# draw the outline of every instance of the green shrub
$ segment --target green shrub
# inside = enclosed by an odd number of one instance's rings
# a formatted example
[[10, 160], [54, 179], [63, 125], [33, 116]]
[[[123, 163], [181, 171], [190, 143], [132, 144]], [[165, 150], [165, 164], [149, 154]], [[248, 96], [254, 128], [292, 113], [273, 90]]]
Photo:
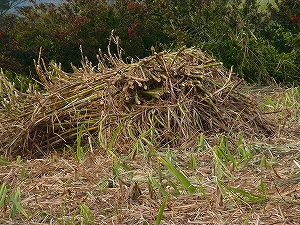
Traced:
[[112, 29], [119, 38], [125, 60], [132, 58], [141, 58], [151, 54], [151, 46], [155, 47], [156, 51], [175, 49], [185, 45], [199, 47], [210, 52], [228, 68], [232, 66], [239, 75], [250, 81], [265, 83], [273, 79], [281, 83], [291, 83], [299, 81], [299, 39], [299, 27], [298, 14], [300, 10], [298, 2], [286, 0], [275, 0], [273, 5], [261, 10], [259, 1], [253, 0], [178, 0], [174, 1], [166, 0], [148, 0], [137, 2], [126, 0], [117, 0], [112, 3], [105, 0], [69, 0], [58, 6], [51, 4], [38, 4], [33, 0], [29, 0], [33, 3], [32, 7], [21, 8], [19, 16], [15, 17], [14, 22], [6, 32], [11, 44], [6, 46], [7, 51], [0, 54], [0, 62], [8, 70], [14, 70], [14, 66], [21, 68], [25, 74], [33, 73], [33, 59], [38, 59], [39, 47], [43, 47], [42, 57], [48, 62], [52, 60], [62, 63], [64, 70], [71, 71], [70, 63], [80, 64], [81, 58], [79, 45], [83, 46], [84, 55], [95, 63], [98, 48], [106, 52], [109, 37]]
[[83, 45], [84, 54], [91, 60], [96, 59], [97, 50], [100, 48], [105, 51], [107, 47], [109, 37], [112, 30], [121, 38], [121, 46], [124, 50], [124, 56], [143, 57], [150, 54], [150, 48], [162, 39], [166, 41], [167, 36], [163, 31], [163, 22], [155, 15], [155, 11], [143, 3], [133, 3], [123, 0], [113, 3], [109, 3], [105, 0], [68, 0], [64, 3], [58, 6], [51, 4], [37, 3], [33, 0], [31, 0], [33, 7], [26, 7], [21, 9], [15, 29], [11, 30], [11, 34], [16, 38], [21, 54], [27, 55], [31, 62], [25, 62], [32, 65], [32, 60], [37, 58], [41, 45], [43, 48], [43, 57], [47, 59], [59, 62], [68, 70], [70, 69], [69, 63], [79, 63], [81, 59], [81, 55], [78, 46]]
[[18, 73], [22, 71], [22, 68], [24, 63], [23, 56], [19, 55], [18, 48], [18, 46], [13, 35], [11, 35], [10, 31], [14, 28], [15, 24], [16, 16], [12, 14], [8, 14], [10, 15], [0, 15], [0, 67], [4, 70], [10, 69], [8, 70], [10, 70]]
[[38, 4], [33, 0], [33, 7], [26, 7], [21, 9], [15, 29], [11, 31], [17, 40], [22, 54], [28, 54], [30, 59], [37, 59], [39, 52], [39, 48], [43, 46], [43, 57], [49, 61], [54, 60], [62, 63], [67, 69], [71, 62], [78, 63], [81, 58], [79, 49], [79, 45], [83, 45], [86, 56], [91, 56], [89, 53], [93, 50], [93, 56], [97, 53], [97, 49], [106, 47], [107, 43], [107, 38], [111, 30], [103, 21], [109, 21], [109, 16], [112, 10], [105, 1], [92, 0], [82, 1], [73, 1], [69, 0], [58, 7], [53, 4], [46, 4], [42, 3]]
[[273, 4], [269, 3], [268, 5], [268, 9], [270, 13], [270, 19], [275, 21], [279, 24], [285, 29], [289, 31], [293, 34], [295, 34], [299, 32], [300, 28], [300, 1], [290, 0], [274, 0]]
[[124, 51], [124, 57], [142, 58], [151, 54], [151, 46], [155, 46], [157, 50], [161, 49], [162, 43], [169, 43], [174, 40], [168, 36], [170, 34], [169, 29], [165, 22], [165, 15], [161, 14], [158, 10], [161, 9], [160, 1], [155, 1], [155, 2], [147, 0], [139, 3], [122, 0], [116, 0], [113, 5], [115, 12], [115, 22], [112, 28], [116, 30], [116, 35], [120, 37], [120, 44]]
[[265, 39], [261, 38], [257, 39], [251, 38], [248, 43], [248, 47], [244, 62], [241, 65], [241, 69], [244, 74], [249, 74], [248, 78], [256, 82], [264, 83], [268, 83], [272, 77], [276, 81], [280, 83], [293, 83], [293, 81], [297, 81], [297, 78], [300, 72], [296, 65], [297, 63], [297, 58], [299, 55], [299, 51], [295, 50], [286, 53], [284, 52], [279, 52], [277, 48], [267, 42]]

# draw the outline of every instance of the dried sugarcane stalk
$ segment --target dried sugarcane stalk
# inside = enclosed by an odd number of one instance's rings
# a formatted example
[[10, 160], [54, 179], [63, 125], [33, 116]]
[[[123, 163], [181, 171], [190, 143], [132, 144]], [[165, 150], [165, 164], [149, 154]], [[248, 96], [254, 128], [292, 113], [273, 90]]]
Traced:
[[[121, 49], [118, 45], [118, 38], [113, 36], [113, 31], [108, 48], [108, 55], [103, 55], [100, 49], [98, 57], [98, 66], [94, 67], [83, 54], [82, 46], [80, 50], [82, 55], [82, 68], [79, 69], [72, 65], [74, 73], [63, 72], [60, 65], [52, 63], [48, 69], [40, 55], [35, 64], [38, 75], [47, 92], [20, 93], [5, 79], [0, 80], [0, 98], [1, 102], [0, 115], [0, 134], [3, 140], [0, 150], [6, 148], [12, 154], [24, 154], [29, 148], [41, 153], [46, 149], [61, 148], [62, 144], [73, 144], [76, 140], [78, 125], [85, 125], [86, 129], [82, 132], [96, 135], [100, 128], [98, 124], [105, 122], [103, 128], [109, 136], [120, 122], [129, 124], [137, 136], [144, 130], [155, 128], [157, 133], [156, 144], [162, 144], [168, 141], [177, 145], [181, 145], [179, 142], [192, 137], [195, 133], [204, 132], [208, 133], [234, 131], [237, 118], [239, 118], [238, 131], [244, 127], [249, 134], [261, 134], [265, 132], [272, 134], [275, 126], [259, 112], [258, 107], [243, 91], [244, 82], [233, 74], [232, 69], [228, 71], [222, 64], [200, 50], [183, 47], [177, 51], [169, 53], [165, 51], [157, 53], [133, 63], [127, 64], [122, 60]], [[110, 49], [112, 43], [117, 45], [117, 54], [113, 54]], [[5, 103], [4, 95], [8, 97], [9, 105]], [[120, 143], [126, 139], [120, 138]], [[11, 136], [15, 137], [12, 141]]]

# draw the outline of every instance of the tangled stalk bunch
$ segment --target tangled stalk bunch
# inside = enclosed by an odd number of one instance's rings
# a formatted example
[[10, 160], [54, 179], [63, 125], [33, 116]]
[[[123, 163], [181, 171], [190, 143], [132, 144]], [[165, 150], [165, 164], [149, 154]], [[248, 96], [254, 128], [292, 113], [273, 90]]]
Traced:
[[[150, 129], [154, 132], [153, 145], [160, 146], [167, 144], [186, 147], [187, 140], [194, 140], [196, 136], [203, 132], [211, 134], [223, 132], [232, 133], [242, 131], [249, 135], [273, 135], [274, 126], [260, 111], [256, 102], [251, 99], [245, 92], [247, 86], [244, 81], [233, 74], [232, 69], [228, 70], [207, 54], [198, 49], [188, 48], [183, 47], [175, 52], [165, 52], [156, 53], [153, 48], [153, 55], [143, 59], [126, 63], [122, 59], [118, 39], [111, 34], [108, 48], [108, 54], [104, 55], [99, 51], [97, 66], [93, 66], [91, 62], [82, 55], [82, 68], [73, 67], [74, 73], [63, 72], [60, 65], [52, 63], [48, 67], [40, 56], [36, 63], [36, 70], [46, 92], [41, 92], [31, 88], [27, 93], [20, 93], [4, 76], [3, 71], [0, 86], [1, 109], [0, 107], [0, 134], [2, 138], [1, 150], [4, 155], [26, 154], [39, 152], [43, 154], [48, 150], [60, 148], [66, 144], [72, 145], [76, 140], [80, 126], [85, 128], [80, 131], [90, 137], [95, 137], [100, 132], [104, 137], [109, 139], [115, 130], [123, 123], [124, 135], [120, 135], [117, 141], [120, 146], [128, 146], [128, 136], [134, 139], [138, 137], [144, 132]], [[111, 44], [116, 44], [117, 55], [111, 54]], [[130, 135], [124, 131], [131, 129]]]

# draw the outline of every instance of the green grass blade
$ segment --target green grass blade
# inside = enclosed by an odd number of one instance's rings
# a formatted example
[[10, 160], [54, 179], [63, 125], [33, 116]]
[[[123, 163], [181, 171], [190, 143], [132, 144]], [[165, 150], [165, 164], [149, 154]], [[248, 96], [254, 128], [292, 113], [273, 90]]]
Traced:
[[216, 185], [221, 193], [224, 199], [228, 199], [228, 200], [230, 199], [227, 192], [224, 187], [224, 183], [221, 181], [216, 177], [215, 176], [215, 181]]
[[118, 127], [114, 132], [109, 143], [108, 149], [107, 150], [110, 154], [115, 155], [112, 151], [114, 145], [116, 141], [117, 137], [120, 133], [121, 132], [124, 125], [124, 123], [121, 123]]
[[244, 167], [243, 165], [244, 169], [248, 164], [251, 159], [253, 159], [253, 155], [252, 154], [246, 146], [245, 146], [243, 137], [243, 133], [240, 133], [238, 139], [238, 145], [237, 150], [239, 153], [240, 154], [240, 158], [238, 162], [237, 161], [237, 165], [241, 165], [239, 164], [244, 163]]
[[20, 202], [20, 189], [18, 188], [17, 187], [14, 191], [13, 195], [11, 196], [10, 197], [10, 198], [13, 203], [11, 211], [11, 216], [13, 219], [16, 215], [16, 211], [17, 213], [18, 211], [23, 214], [27, 219], [28, 217], [28, 215], [24, 209], [19, 202]]
[[81, 147], [81, 143], [82, 133], [84, 125], [82, 123], [81, 125], [78, 129], [77, 133], [77, 137], [76, 141], [77, 145], [77, 150]]
[[98, 134], [98, 141], [100, 145], [103, 149], [107, 149], [106, 139], [103, 137], [102, 130], [101, 126], [100, 126]]
[[5, 159], [0, 157], [0, 165], [7, 165], [11, 163], [11, 162]]
[[195, 193], [195, 191], [196, 189], [186, 177], [185, 175], [175, 168], [173, 164], [167, 159], [166, 159], [159, 157], [159, 161], [163, 163], [169, 170], [174, 176], [188, 192], [191, 194]]
[[265, 197], [266, 196], [266, 192], [264, 184], [262, 178], [260, 179], [260, 183], [258, 187], [258, 188], [262, 193]]
[[200, 151], [201, 152], [205, 152], [206, 148], [206, 145], [203, 133], [201, 133], [199, 139], [198, 138], [198, 142], [197, 146]]
[[159, 212], [157, 216], [157, 218], [155, 224], [156, 225], [160, 225], [162, 218], [164, 210], [167, 204], [168, 198], [168, 196], [166, 196], [159, 210]]
[[232, 187], [230, 186], [225, 185], [225, 188], [230, 191], [230, 192], [244, 201], [248, 203], [260, 203], [266, 199], [266, 197], [261, 195], [256, 195], [241, 189]]
[[84, 221], [83, 219], [82, 224], [94, 224], [94, 218], [92, 213], [88, 207], [88, 206], [85, 205], [85, 204], [81, 204], [83, 205], [80, 205], [80, 215], [83, 217]]
[[213, 153], [215, 162], [216, 172], [216, 177], [217, 175], [218, 179], [221, 179], [223, 174], [228, 177], [231, 178], [233, 178], [233, 176], [230, 170], [228, 169], [223, 160], [223, 156], [220, 156], [221, 153], [223, 155], [222, 151], [218, 146], [214, 146], [213, 149]]
[[234, 168], [235, 170], [237, 166], [237, 162], [236, 160], [232, 154], [229, 149], [228, 142], [228, 137], [224, 136], [221, 136], [221, 138], [219, 148], [218, 154], [220, 155], [225, 162], [231, 162], [233, 164]]
[[16, 164], [18, 164], [19, 165], [22, 161], [22, 159], [20, 155], [18, 155], [16, 160]]
[[191, 169], [195, 169], [197, 166], [197, 161], [195, 155], [196, 154], [191, 153], [190, 156], [190, 160], [188, 168]]
[[0, 208], [4, 205], [6, 197], [7, 197], [6, 195], [8, 191], [8, 186], [7, 188], [6, 183], [3, 183], [0, 188]]
[[179, 189], [178, 189], [177, 185], [170, 180], [168, 180], [168, 182], [170, 185], [174, 190], [173, 195], [180, 195], [181, 194]]
[[243, 224], [243, 225], [247, 225], [249, 222], [249, 220], [252, 214], [253, 209], [251, 209], [246, 218]]
[[169, 195], [165, 190], [159, 183], [159, 182], [156, 181], [151, 175], [152, 174], [148, 174], [148, 177], [149, 181], [157, 187], [163, 196], [167, 196]]
[[262, 170], [267, 169], [267, 166], [266, 157], [263, 155], [260, 161], [259, 169], [262, 171]]
[[194, 176], [197, 181], [197, 186], [201, 194], [207, 199], [206, 193], [204, 188], [199, 177], [198, 177], [196, 173], [194, 173]]

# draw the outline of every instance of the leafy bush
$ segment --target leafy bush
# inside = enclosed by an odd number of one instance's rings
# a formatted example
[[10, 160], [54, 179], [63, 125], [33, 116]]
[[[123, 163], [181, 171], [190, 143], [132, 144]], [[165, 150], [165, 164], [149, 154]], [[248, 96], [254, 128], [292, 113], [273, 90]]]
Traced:
[[13, 28], [14, 29], [16, 17], [16, 16], [11, 14], [9, 15], [4, 15], [0, 16], [0, 68], [7, 69], [17, 72], [21, 72], [24, 64], [23, 55], [20, 55], [18, 51], [18, 45], [15, 40], [14, 36], [11, 35], [10, 32]]
[[[51, 4], [37, 4], [34, 0], [30, 0], [34, 6], [21, 9], [10, 29], [6, 32], [11, 44], [5, 48], [11, 50], [3, 53], [0, 60], [5, 69], [14, 70], [13, 66], [22, 68], [24, 73], [28, 74], [28, 68], [33, 66], [33, 59], [38, 58], [39, 48], [43, 47], [43, 56], [48, 62], [52, 60], [62, 63], [65, 70], [71, 70], [70, 63], [79, 63], [81, 59], [79, 45], [83, 46], [84, 53], [91, 61], [96, 60], [97, 49], [106, 50], [111, 30], [115, 30], [115, 34], [119, 37], [125, 60], [129, 57], [140, 58], [150, 55], [152, 45], [158, 51], [179, 48], [183, 45], [199, 47], [210, 52], [228, 68], [232, 66], [239, 75], [250, 81], [266, 83], [274, 78], [278, 82], [297, 82], [299, 77], [299, 42], [299, 3], [289, 0], [276, 0], [262, 12], [259, 1], [253, 0], [185, 0], [181, 1], [157, 0], [147, 0], [136, 2], [125, 0], [108, 1], [104, 0], [69, 0], [58, 6]], [[17, 63], [9, 63], [13, 56]]]
[[68, 66], [71, 62], [78, 63], [81, 59], [79, 45], [82, 45], [86, 56], [95, 60], [98, 48], [106, 50], [110, 34], [113, 28], [121, 40], [121, 44], [124, 49], [125, 56], [141, 57], [149, 55], [151, 46], [161, 39], [166, 40], [167, 36], [162, 33], [163, 23], [154, 16], [154, 11], [147, 8], [146, 4], [130, 3], [123, 0], [110, 3], [105, 0], [87, 0], [83, 1], [79, 0], [68, 0], [64, 3], [58, 6], [43, 3], [37, 4], [34, 0], [30, 0], [34, 6], [22, 8], [15, 29], [11, 30], [11, 35], [15, 37], [18, 43], [21, 54], [27, 54], [31, 61], [24, 64], [32, 64], [32, 59], [37, 58], [41, 45], [43, 48], [43, 57], [49, 60], [54, 60], [61, 63], [70, 70]]
[[289, 31], [293, 34], [295, 34], [299, 32], [300, 28], [300, 3], [299, 1], [291, 0], [274, 0], [275, 5], [270, 3], [268, 5], [269, 10], [271, 19], [275, 21], [285, 29]]
[[[103, 48], [106, 44], [106, 40], [111, 30], [103, 21], [109, 21], [109, 17], [111, 9], [105, 1], [90, 0], [84, 1], [72, 1], [70, 0], [57, 7], [53, 4], [46, 4], [42, 3], [38, 4], [32, 0], [33, 7], [25, 7], [20, 10], [20, 16], [14, 30], [11, 31], [17, 40], [22, 53], [27, 53], [31, 60], [37, 58], [41, 45], [43, 48], [43, 57], [49, 60], [54, 60], [58, 62], [62, 62], [64, 66], [68, 66], [72, 62], [76, 62], [80, 61], [80, 57], [79, 45], [83, 45], [86, 50], [85, 52], [88, 56], [92, 49], [94, 54], [99, 47]], [[82, 2], [81, 5], [77, 3]]]
[[159, 1], [154, 2], [147, 0], [139, 3], [122, 0], [116, 0], [112, 6], [115, 11], [115, 22], [111, 29], [115, 29], [116, 33], [120, 38], [121, 42], [121, 46], [124, 50], [124, 56], [126, 57], [130, 56], [134, 58], [139, 58], [151, 55], [151, 46], [155, 46], [158, 50], [161, 46], [160, 43], [169, 43], [174, 40], [167, 35], [171, 34], [166, 26], [165, 20], [163, 15], [159, 13], [158, 9]]
[[251, 38], [248, 43], [248, 47], [244, 63], [241, 65], [241, 69], [245, 75], [246, 74], [253, 75], [253, 77], [247, 77], [257, 82], [266, 83], [272, 78], [281, 83], [293, 83], [293, 81], [297, 81], [297, 77], [299, 74], [299, 69], [296, 65], [297, 61], [297, 54], [299, 57], [299, 53], [297, 50], [293, 50], [290, 52], [279, 52], [277, 48], [272, 45], [268, 44], [266, 40], [262, 38], [257, 39]]

